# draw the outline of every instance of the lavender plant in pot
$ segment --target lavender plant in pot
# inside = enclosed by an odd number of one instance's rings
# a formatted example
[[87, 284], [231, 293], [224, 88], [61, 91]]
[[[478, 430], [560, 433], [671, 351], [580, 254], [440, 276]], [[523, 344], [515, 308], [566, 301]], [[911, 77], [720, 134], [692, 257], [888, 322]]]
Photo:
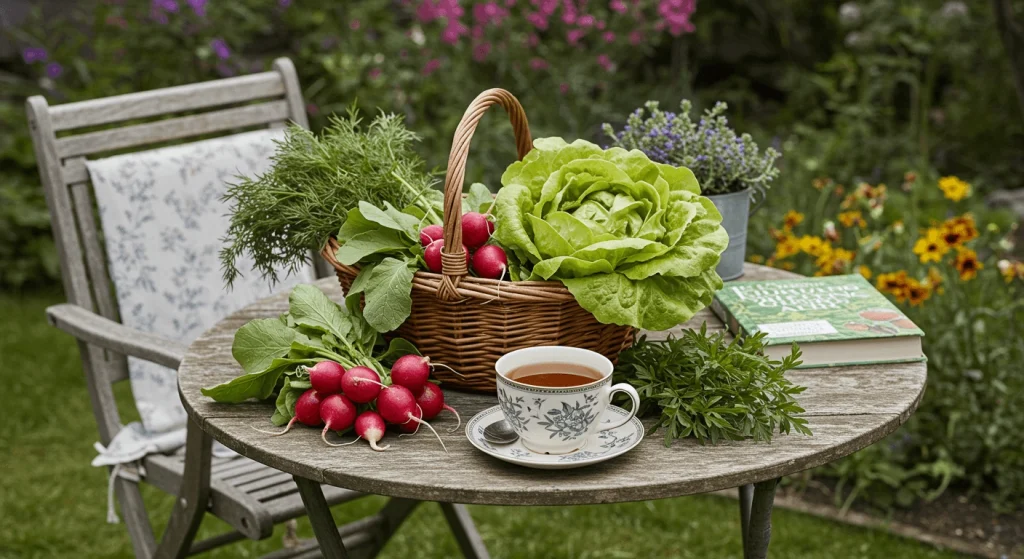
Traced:
[[623, 128], [617, 131], [608, 123], [602, 125], [613, 146], [642, 151], [653, 161], [686, 167], [693, 171], [705, 196], [711, 200], [723, 216], [722, 224], [730, 236], [729, 246], [722, 255], [716, 270], [724, 281], [742, 276], [749, 216], [764, 199], [771, 182], [780, 172], [774, 163], [781, 153], [769, 147], [762, 152], [749, 134], [737, 135], [724, 115], [727, 105], [721, 101], [705, 112], [696, 123], [690, 116], [692, 105], [688, 100], [682, 100], [679, 113], [662, 111], [656, 101], [650, 101], [630, 114]]

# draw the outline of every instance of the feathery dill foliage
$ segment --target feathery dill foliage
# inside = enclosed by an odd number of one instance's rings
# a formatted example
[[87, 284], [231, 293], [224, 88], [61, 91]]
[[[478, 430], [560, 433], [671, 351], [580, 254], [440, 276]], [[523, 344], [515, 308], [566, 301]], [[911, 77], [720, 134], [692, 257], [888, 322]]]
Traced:
[[220, 254], [224, 279], [230, 285], [240, 274], [239, 259], [251, 258], [253, 268], [270, 281], [277, 282], [280, 269], [295, 271], [309, 258], [309, 251], [318, 252], [344, 222], [350, 209], [363, 200], [382, 208], [386, 201], [399, 208], [409, 205], [435, 182], [423, 168], [423, 160], [412, 150], [412, 144], [420, 138], [405, 127], [402, 116], [381, 113], [363, 130], [357, 110], [351, 108], [345, 117], [334, 116], [319, 136], [301, 127], [292, 126], [277, 144], [271, 169], [265, 175], [241, 178], [238, 184], [230, 185], [224, 199], [234, 207], [224, 246]]
[[799, 365], [800, 352], [794, 343], [791, 355], [780, 361], [771, 361], [763, 355], [766, 335], [761, 333], [727, 342], [724, 333], [706, 336], [706, 323], [700, 331], [684, 330], [680, 337], [670, 337], [663, 341], [649, 341], [643, 336], [630, 348], [621, 353], [615, 372], [615, 382], [628, 382], [638, 391], [641, 401], [639, 415], [659, 416], [651, 431], [664, 426], [666, 447], [675, 439], [693, 436], [701, 443], [752, 438], [758, 441], [770, 441], [776, 429], [783, 433], [795, 432], [811, 435], [806, 420], [796, 416], [804, 411], [793, 397], [806, 389], [785, 379], [783, 374]]

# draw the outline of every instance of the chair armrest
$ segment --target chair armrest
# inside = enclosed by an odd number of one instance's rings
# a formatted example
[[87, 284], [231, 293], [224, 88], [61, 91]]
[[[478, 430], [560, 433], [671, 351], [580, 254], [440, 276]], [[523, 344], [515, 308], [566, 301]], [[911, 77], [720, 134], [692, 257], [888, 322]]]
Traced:
[[156, 335], [139, 331], [103, 317], [84, 308], [73, 304], [59, 304], [47, 308], [46, 313], [50, 324], [84, 342], [125, 355], [138, 358], [171, 368], [177, 369], [186, 352], [186, 346]]

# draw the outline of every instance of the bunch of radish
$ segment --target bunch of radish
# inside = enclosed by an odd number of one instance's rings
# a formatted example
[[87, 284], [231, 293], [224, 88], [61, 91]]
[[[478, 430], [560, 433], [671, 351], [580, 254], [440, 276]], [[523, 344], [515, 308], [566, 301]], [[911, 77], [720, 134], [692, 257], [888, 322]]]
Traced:
[[[294, 416], [283, 431], [269, 434], [277, 436], [287, 433], [296, 422], [312, 427], [324, 426], [321, 435], [324, 442], [331, 446], [344, 446], [362, 439], [368, 441], [373, 450], [382, 451], [390, 447], [376, 444], [382, 439], [389, 424], [406, 433], [415, 433], [422, 424], [432, 431], [447, 453], [442, 439], [428, 422], [444, 410], [454, 413], [460, 426], [461, 419], [456, 411], [444, 403], [444, 395], [437, 386], [429, 381], [430, 359], [417, 355], [406, 355], [396, 360], [391, 370], [390, 385], [385, 385], [376, 371], [364, 366], [356, 366], [346, 370], [338, 362], [322, 361], [308, 369], [311, 388], [305, 391], [296, 401]], [[326, 437], [328, 430], [343, 431], [353, 427], [358, 438], [350, 443], [330, 443]]]
[[[468, 212], [462, 216], [463, 251], [465, 254], [467, 267], [472, 269], [477, 276], [492, 279], [503, 279], [508, 266], [507, 255], [500, 246], [486, 244], [494, 231], [494, 224], [488, 219], [487, 215], [476, 212]], [[429, 225], [421, 230], [420, 239], [424, 248], [424, 260], [431, 271], [438, 273], [442, 271], [441, 251], [444, 246], [443, 229], [440, 225]]]

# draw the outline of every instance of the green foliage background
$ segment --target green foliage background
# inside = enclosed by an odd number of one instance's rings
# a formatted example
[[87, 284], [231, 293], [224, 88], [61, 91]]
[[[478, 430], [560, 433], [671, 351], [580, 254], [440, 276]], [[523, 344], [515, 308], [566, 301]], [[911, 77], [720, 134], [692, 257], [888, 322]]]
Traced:
[[[0, 287], [54, 283], [59, 275], [22, 104], [28, 95], [43, 94], [54, 104], [266, 70], [274, 56], [289, 56], [296, 62], [314, 130], [355, 101], [371, 114], [379, 108], [404, 114], [408, 125], [424, 138], [418, 148], [431, 166], [445, 166], [451, 135], [468, 102], [481, 90], [499, 85], [513, 91], [525, 105], [535, 137], [553, 135], [602, 141], [601, 123], [621, 125], [630, 111], [650, 98], [672, 108], [685, 96], [700, 110], [724, 99], [734, 126], [783, 151], [781, 174], [751, 228], [763, 233], [791, 209], [807, 214], [807, 227], [820, 234], [822, 223], [819, 194], [808, 186], [812, 179], [827, 176], [849, 185], [859, 182], [898, 184], [905, 171], [914, 170], [924, 177], [956, 174], [973, 184], [975, 202], [994, 189], [1020, 188], [1024, 181], [1024, 121], [989, 2], [860, 0], [843, 4], [813, 0], [724, 0], [699, 2], [690, 34], [645, 33], [639, 45], [588, 38], [578, 47], [565, 40], [565, 28], [556, 22], [535, 47], [529, 41], [535, 28], [518, 16], [485, 30], [483, 39], [500, 46], [478, 61], [469, 39], [451, 46], [440, 39], [443, 22], [417, 23], [413, 9], [392, 0], [320, 3], [264, 0], [208, 1], [201, 17], [182, 0], [163, 24], [153, 21], [153, 3], [143, 0], [80, 3], [58, 14], [38, 14], [9, 32], [17, 48], [44, 47], [63, 70], [59, 77], [48, 77], [46, 66], [17, 57], [0, 63]], [[824, 472], [883, 505], [931, 496], [948, 483], [961, 483], [1009, 509], [1024, 505], [1024, 458], [1020, 433], [1024, 431], [1024, 343], [1021, 339], [1019, 291], [998, 287], [1002, 281], [989, 264], [985, 283], [968, 284], [910, 315], [928, 332], [929, 388], [921, 410], [898, 436]], [[501, 172], [515, 156], [510, 127], [502, 114], [490, 114], [474, 138], [468, 178], [496, 186]], [[931, 199], [909, 197], [885, 211], [943, 217], [948, 210]], [[591, 1], [591, 10], [622, 38], [638, 24], [614, 16], [604, 2]], [[768, 235], [751, 234], [751, 252], [770, 255]], [[220, 38], [232, 51], [223, 61], [212, 46]], [[655, 14], [657, 0], [643, 0], [644, 14]], [[464, 1], [468, 18], [478, 1]], [[1024, 2], [1012, 1], [1020, 20]]]

